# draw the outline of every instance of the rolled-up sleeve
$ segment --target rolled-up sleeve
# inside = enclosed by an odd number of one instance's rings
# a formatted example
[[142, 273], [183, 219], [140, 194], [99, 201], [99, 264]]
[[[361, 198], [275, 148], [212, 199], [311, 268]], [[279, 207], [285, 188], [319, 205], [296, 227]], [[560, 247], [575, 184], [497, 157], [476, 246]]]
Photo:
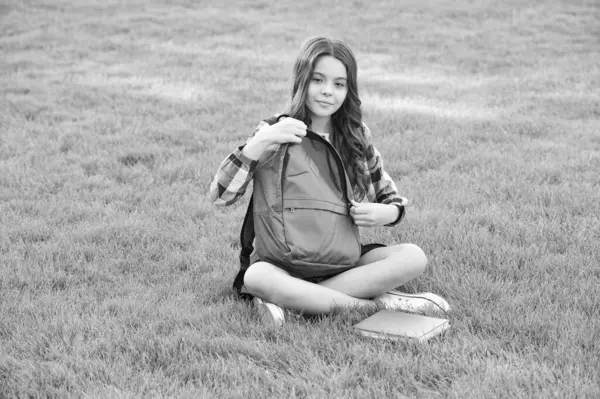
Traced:
[[366, 162], [368, 176], [369, 174], [367, 191], [370, 200], [374, 202], [385, 204], [392, 204], [397, 206], [399, 210], [399, 216], [395, 221], [385, 226], [393, 226], [399, 223], [403, 218], [405, 210], [404, 208], [408, 201], [406, 198], [399, 195], [397, 187], [390, 175], [385, 171], [382, 157], [380, 153], [371, 142], [371, 132], [365, 124], [365, 134], [368, 140], [368, 147], [366, 152], [367, 158]]
[[249, 184], [253, 177], [255, 169], [258, 165], [258, 161], [249, 159], [242, 152], [245, 144], [235, 149], [221, 164], [210, 186], [210, 198], [217, 206], [226, 206], [235, 203], [245, 192]]

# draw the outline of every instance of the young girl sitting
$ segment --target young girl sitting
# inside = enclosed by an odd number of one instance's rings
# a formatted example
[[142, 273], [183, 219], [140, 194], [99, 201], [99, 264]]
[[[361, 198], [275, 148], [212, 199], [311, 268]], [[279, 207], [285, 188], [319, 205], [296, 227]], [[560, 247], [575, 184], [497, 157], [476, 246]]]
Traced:
[[[407, 200], [399, 195], [395, 184], [384, 170], [381, 156], [371, 143], [371, 132], [363, 122], [357, 86], [357, 63], [351, 50], [341, 41], [324, 37], [313, 37], [304, 42], [294, 67], [291, 104], [285, 117], [272, 124], [260, 122], [251, 138], [227, 157], [220, 166], [210, 188], [211, 199], [218, 205], [231, 205], [244, 194], [248, 185], [265, 161], [287, 144], [301, 143], [308, 129], [319, 134], [333, 145], [343, 160], [355, 198], [369, 200], [365, 202], [351, 201], [350, 216], [358, 227], [393, 226], [401, 221]], [[243, 284], [237, 287], [238, 293], [254, 297], [254, 302], [265, 319], [280, 325], [284, 320], [283, 308], [301, 311], [307, 314], [324, 314], [339, 306], [367, 306], [376, 302], [383, 303], [386, 308], [423, 313], [439, 310], [447, 311], [451, 308], [444, 299], [432, 293], [409, 294], [391, 290], [421, 275], [425, 270], [427, 259], [421, 248], [413, 244], [405, 243], [391, 246], [376, 244], [362, 245], [360, 258], [356, 264], [347, 268], [332, 267], [330, 275], [322, 272], [314, 276], [304, 273], [297, 274], [280, 262], [269, 262], [259, 259], [256, 253], [252, 253], [250, 265], [242, 277]]]

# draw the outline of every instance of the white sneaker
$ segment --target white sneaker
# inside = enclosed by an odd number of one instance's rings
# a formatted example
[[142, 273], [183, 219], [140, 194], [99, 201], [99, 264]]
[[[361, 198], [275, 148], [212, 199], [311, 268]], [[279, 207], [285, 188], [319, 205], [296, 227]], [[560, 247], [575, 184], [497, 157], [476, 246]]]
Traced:
[[272, 303], [264, 301], [258, 297], [254, 297], [253, 301], [254, 305], [257, 310], [259, 314], [260, 319], [266, 324], [277, 326], [281, 326], [285, 321], [285, 315], [282, 308]]
[[375, 301], [379, 301], [383, 303], [385, 307], [391, 310], [397, 310], [418, 313], [433, 313], [441, 311], [446, 314], [451, 308], [447, 301], [440, 296], [432, 293], [424, 293], [410, 294], [397, 291], [389, 291], [372, 299]]

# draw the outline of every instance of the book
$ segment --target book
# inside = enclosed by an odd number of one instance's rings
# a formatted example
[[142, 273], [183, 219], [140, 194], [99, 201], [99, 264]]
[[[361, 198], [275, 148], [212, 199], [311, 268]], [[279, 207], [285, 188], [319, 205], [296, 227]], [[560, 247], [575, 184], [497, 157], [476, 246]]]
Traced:
[[442, 333], [450, 327], [449, 320], [440, 318], [389, 310], [382, 310], [354, 325], [354, 329], [359, 333], [365, 336], [377, 338], [400, 339], [415, 339], [422, 342]]

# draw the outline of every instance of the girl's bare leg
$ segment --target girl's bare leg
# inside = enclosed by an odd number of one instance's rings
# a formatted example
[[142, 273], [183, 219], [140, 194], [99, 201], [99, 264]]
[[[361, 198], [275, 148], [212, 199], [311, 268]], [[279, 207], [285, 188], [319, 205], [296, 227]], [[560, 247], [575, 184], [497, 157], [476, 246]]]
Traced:
[[364, 255], [360, 260], [357, 267], [317, 284], [311, 283], [291, 276], [285, 271], [267, 262], [258, 262], [250, 266], [244, 277], [244, 287], [247, 292], [266, 301], [274, 303], [281, 307], [302, 311], [308, 314], [320, 314], [329, 313], [335, 306], [365, 306], [374, 303], [366, 298], [371, 298], [383, 293], [416, 277], [422, 273], [427, 261], [423, 252], [418, 246], [410, 244], [403, 244], [396, 246], [377, 248]]
[[335, 276], [320, 283], [321, 286], [327, 287], [356, 298], [372, 298], [414, 279], [423, 273], [427, 264], [427, 258], [421, 248], [413, 244], [402, 244], [398, 245], [376, 248], [361, 257], [357, 267]]
[[373, 303], [368, 300], [356, 298], [330, 288], [305, 281], [294, 277], [282, 269], [267, 262], [256, 262], [249, 267], [244, 277], [244, 289], [251, 294], [266, 301], [273, 303], [283, 308], [298, 310], [310, 315], [330, 313], [335, 306], [363, 306]]

